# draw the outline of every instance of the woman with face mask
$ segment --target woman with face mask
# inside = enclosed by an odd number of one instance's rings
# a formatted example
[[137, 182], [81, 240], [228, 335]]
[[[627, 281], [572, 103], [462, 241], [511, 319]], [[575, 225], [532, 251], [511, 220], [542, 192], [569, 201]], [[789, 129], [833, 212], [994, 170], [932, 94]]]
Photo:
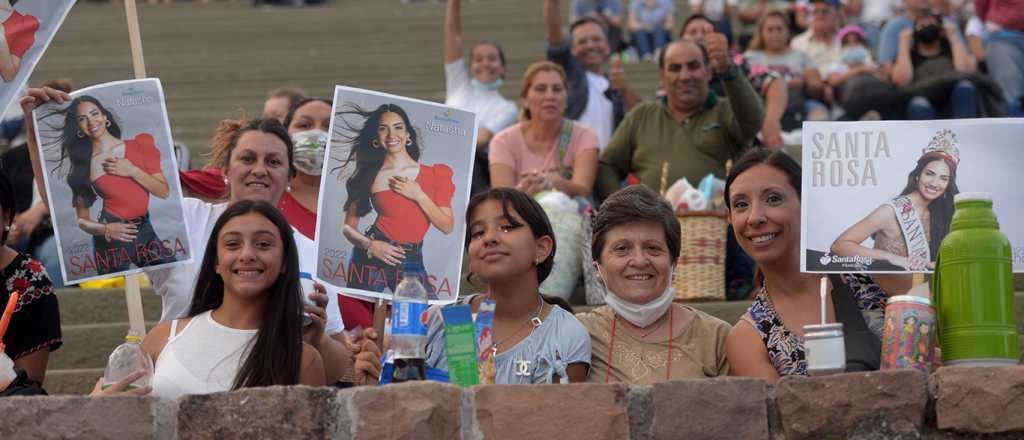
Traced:
[[290, 180], [287, 191], [281, 197], [278, 207], [292, 226], [308, 238], [314, 239], [317, 214], [317, 207], [320, 184], [320, 178], [328, 140], [332, 102], [322, 98], [305, 98], [291, 108], [284, 121], [284, 125], [292, 139], [294, 146], [293, 154], [296, 173]]
[[[967, 75], [977, 72], [977, 67], [958, 31], [955, 24], [943, 21], [941, 16], [926, 15], [915, 20], [913, 27], [900, 32], [897, 57], [891, 73], [893, 83], [907, 89], [907, 93], [913, 96], [907, 105], [906, 112], [907, 119], [925, 119], [948, 118], [954, 119], [971, 118], [978, 116], [979, 90]], [[951, 83], [950, 87], [938, 87], [942, 91], [929, 93], [923, 86], [934, 82]], [[949, 76], [954, 72], [960, 76]]]
[[472, 47], [469, 58], [468, 75], [463, 50], [461, 15], [461, 0], [448, 0], [447, 5], [444, 39], [444, 63], [446, 83], [446, 105], [458, 106], [477, 113], [479, 120], [479, 128], [477, 134], [477, 153], [473, 179], [473, 194], [490, 187], [490, 178], [487, 165], [487, 149], [493, 135], [515, 122], [517, 111], [515, 103], [503, 97], [499, 91], [504, 82], [506, 70], [506, 57], [501, 47], [496, 43], [485, 41], [478, 42]]
[[725, 344], [730, 328], [727, 323], [686, 305], [673, 303], [675, 292], [671, 285], [672, 276], [680, 251], [680, 226], [668, 203], [645, 186], [635, 185], [616, 192], [604, 201], [593, 220], [593, 234], [592, 249], [595, 265], [606, 289], [605, 301], [607, 305], [577, 316], [590, 333], [592, 345], [592, 367], [587, 380], [594, 382], [616, 382], [646, 384], [664, 380], [723, 376], [728, 373]]

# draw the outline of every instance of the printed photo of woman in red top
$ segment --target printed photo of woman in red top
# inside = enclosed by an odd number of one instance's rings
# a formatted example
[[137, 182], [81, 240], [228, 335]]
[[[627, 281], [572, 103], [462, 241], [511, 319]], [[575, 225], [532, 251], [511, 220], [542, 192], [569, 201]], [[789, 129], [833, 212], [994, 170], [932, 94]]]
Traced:
[[[173, 254], [157, 236], [149, 217], [150, 194], [164, 200], [171, 194], [168, 182], [160, 166], [161, 156], [151, 134], [141, 133], [130, 139], [122, 139], [122, 129], [113, 113], [92, 96], [84, 95], [74, 98], [66, 108], [47, 113], [40, 119], [44, 122], [53, 117], [63, 121], [49, 127], [61, 133], [44, 146], [60, 145], [60, 159], [53, 172], [64, 171], [72, 196], [72, 205], [76, 211], [78, 228], [92, 236], [97, 274], [106, 274], [175, 261]], [[102, 209], [97, 218], [93, 220], [90, 209], [99, 197], [102, 201]]]
[[[419, 163], [422, 148], [421, 137], [402, 108], [394, 104], [384, 104], [369, 112], [354, 104], [347, 104], [337, 115], [342, 123], [342, 139], [350, 148], [348, 156], [341, 168], [354, 164], [355, 168], [345, 183], [348, 196], [342, 207], [344, 215], [343, 236], [355, 246], [351, 257], [347, 287], [375, 292], [394, 291], [401, 277], [400, 268], [403, 263], [415, 265], [426, 278], [424, 285], [433, 300], [436, 290], [423, 263], [423, 240], [431, 225], [445, 235], [452, 233], [454, 220], [451, 204], [455, 190], [452, 168], [443, 164], [427, 165]], [[377, 217], [368, 229], [359, 232], [359, 220], [374, 211]], [[362, 125], [353, 124], [346, 117], [363, 121]]]
[[34, 16], [21, 13], [13, 8], [18, 0], [0, 0], [0, 51], [0, 77], [5, 82], [9, 82], [14, 79], [21, 65], [22, 59], [35, 42], [35, 35], [40, 26], [39, 20]]

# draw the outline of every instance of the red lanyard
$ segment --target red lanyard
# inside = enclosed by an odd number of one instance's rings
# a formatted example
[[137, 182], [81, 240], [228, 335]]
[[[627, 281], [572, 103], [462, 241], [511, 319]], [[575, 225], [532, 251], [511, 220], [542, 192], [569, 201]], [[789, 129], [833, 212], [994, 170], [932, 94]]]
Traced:
[[[612, 369], [613, 362], [613, 351], [617, 325], [618, 315], [613, 313], [613, 321], [607, 359], [608, 359], [608, 365], [604, 381], [607, 385], [609, 381], [609, 376]], [[674, 306], [670, 306], [668, 320], [669, 318], [669, 330], [670, 334], [668, 342], [668, 348], [666, 370], [666, 380], [670, 380], [672, 355], [671, 354], [674, 335], [673, 328], [673, 312]]]

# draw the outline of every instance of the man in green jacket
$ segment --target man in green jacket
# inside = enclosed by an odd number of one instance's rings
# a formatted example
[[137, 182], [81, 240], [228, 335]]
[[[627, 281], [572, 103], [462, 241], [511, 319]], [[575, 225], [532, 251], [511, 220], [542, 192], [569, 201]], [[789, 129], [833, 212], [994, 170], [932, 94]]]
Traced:
[[[727, 42], [722, 34], [711, 34], [705, 37], [703, 48], [697, 43], [679, 40], [666, 47], [659, 60], [660, 79], [666, 92], [666, 100], [641, 104], [626, 116], [601, 155], [597, 179], [595, 185], [597, 196], [602, 199], [619, 189], [627, 174], [634, 173], [642, 183], [655, 190], [659, 190], [663, 163], [668, 163], [668, 185], [685, 176], [695, 187], [708, 172], [724, 179], [726, 160], [738, 158], [751, 144], [762, 124], [764, 112], [760, 99], [746, 78], [729, 59]], [[724, 81], [725, 97], [718, 97], [708, 89], [713, 67]]]

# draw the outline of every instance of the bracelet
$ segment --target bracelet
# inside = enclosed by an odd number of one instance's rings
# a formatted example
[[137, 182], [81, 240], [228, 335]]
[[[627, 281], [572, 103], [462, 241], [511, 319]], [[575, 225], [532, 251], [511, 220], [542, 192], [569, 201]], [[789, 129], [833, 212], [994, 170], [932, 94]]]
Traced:
[[108, 223], [104, 222], [102, 223], [103, 227], [103, 234], [107, 242], [110, 242], [112, 239], [108, 229]]
[[366, 252], [368, 259], [373, 259], [374, 257], [371, 250], [372, 246], [372, 239], [370, 239], [366, 248]]

